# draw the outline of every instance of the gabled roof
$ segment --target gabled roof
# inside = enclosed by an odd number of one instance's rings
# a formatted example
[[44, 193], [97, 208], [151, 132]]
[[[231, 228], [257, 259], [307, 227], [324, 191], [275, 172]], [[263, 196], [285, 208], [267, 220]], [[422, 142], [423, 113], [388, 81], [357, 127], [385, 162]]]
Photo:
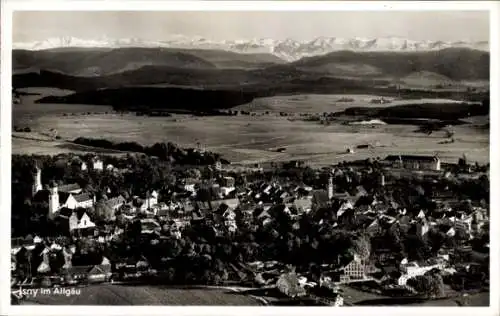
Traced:
[[95, 266], [91, 268], [88, 272], [90, 274], [103, 274], [110, 273], [111, 271], [111, 265], [95, 265]]
[[312, 203], [311, 199], [306, 198], [302, 198], [300, 199], [295, 199], [293, 203], [293, 204], [297, 209], [306, 210], [310, 210], [312, 205]]
[[76, 183], [72, 183], [74, 184], [69, 184], [63, 185], [58, 187], [58, 191], [61, 192], [69, 192], [81, 189], [81, 187]]
[[237, 207], [239, 204], [239, 199], [235, 198], [234, 199], [230, 199], [218, 200], [210, 202], [212, 209], [217, 209], [223, 204], [224, 204], [229, 208], [233, 209]]
[[77, 202], [83, 202], [87, 201], [92, 200], [92, 199], [89, 193], [81, 193], [83, 194], [79, 194], [73, 195], [73, 196]]
[[72, 214], [72, 216], [77, 216], [75, 217], [79, 220], [81, 220], [81, 219], [86, 213], [88, 217], [88, 215], [85, 209], [81, 208], [77, 208], [79, 209], [74, 210]]

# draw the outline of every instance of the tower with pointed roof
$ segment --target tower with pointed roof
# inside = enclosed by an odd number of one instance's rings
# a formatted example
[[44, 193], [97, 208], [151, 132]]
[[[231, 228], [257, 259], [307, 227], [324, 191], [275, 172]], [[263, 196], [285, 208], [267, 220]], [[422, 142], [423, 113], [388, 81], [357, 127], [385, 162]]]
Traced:
[[41, 176], [41, 170], [36, 163], [33, 172], [33, 177], [32, 192], [32, 196], [36, 195], [35, 194], [43, 189], [42, 185]]
[[57, 183], [53, 182], [55, 183], [52, 183], [49, 189], [49, 217], [53, 215], [55, 212], [59, 210], [60, 205], [59, 200], [59, 196]]
[[333, 176], [330, 174], [328, 182], [328, 199], [331, 201], [333, 197]]

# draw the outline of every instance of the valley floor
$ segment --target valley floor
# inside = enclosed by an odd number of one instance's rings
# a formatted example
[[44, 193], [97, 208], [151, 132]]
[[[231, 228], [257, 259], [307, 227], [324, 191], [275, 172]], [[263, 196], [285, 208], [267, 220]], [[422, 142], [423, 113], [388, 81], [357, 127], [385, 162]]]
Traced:
[[[452, 127], [454, 142], [448, 144], [445, 132], [441, 131], [430, 134], [416, 133], [417, 127], [410, 125], [344, 125], [337, 123], [326, 125], [302, 120], [298, 113], [322, 113], [327, 110], [333, 112], [352, 106], [370, 106], [371, 96], [345, 96], [355, 100], [349, 104], [338, 103], [339, 95], [304, 95], [259, 99], [239, 109], [256, 111], [263, 115], [251, 116], [246, 115], [198, 117], [189, 115], [174, 115], [170, 117], [152, 117], [113, 113], [110, 107], [100, 106], [53, 104], [38, 104], [34, 102], [43, 95], [44, 90], [37, 91], [40, 95], [23, 96], [21, 103], [13, 106], [13, 124], [22, 127], [29, 126], [33, 133], [13, 133], [12, 144], [12, 154], [54, 154], [68, 152], [94, 152], [112, 154], [118, 153], [100, 149], [77, 146], [68, 142], [78, 137], [102, 138], [117, 142], [133, 141], [143, 145], [151, 145], [156, 142], [172, 142], [184, 147], [200, 147], [222, 154], [223, 158], [235, 163], [253, 163], [269, 161], [305, 160], [312, 165], [326, 165], [339, 162], [385, 156], [391, 154], [404, 154], [439, 155], [444, 162], [455, 162], [465, 154], [470, 162], [489, 163], [489, 128], [479, 128], [488, 118], [471, 118], [470, 123]], [[51, 129], [55, 129], [60, 139], [55, 140], [50, 137]], [[279, 115], [281, 111], [296, 114], [293, 118]], [[357, 149], [358, 145], [369, 145], [368, 149]], [[348, 148], [353, 149], [354, 153], [346, 154]], [[53, 90], [44, 92], [54, 94]]]
[[[438, 154], [445, 162], [455, 162], [465, 154], [471, 162], [489, 163], [489, 130], [481, 130], [468, 125], [453, 127], [455, 143], [439, 144], [447, 139], [443, 132], [437, 132], [430, 135], [415, 132], [416, 127], [407, 125], [349, 126], [339, 124], [321, 125], [316, 122], [291, 121], [284, 117], [274, 116], [253, 117], [249, 116], [225, 117], [203, 117], [175, 116], [171, 118], [137, 116], [130, 114], [98, 114], [79, 117], [46, 116], [36, 119], [32, 128], [35, 133], [14, 133], [13, 142], [13, 154], [54, 154], [63, 152], [96, 151], [104, 154], [103, 150], [79, 147], [67, 143], [62, 140], [72, 140], [78, 137], [103, 138], [117, 142], [134, 141], [144, 145], [160, 142], [171, 141], [185, 147], [196, 147], [198, 143], [207, 150], [221, 153], [224, 158], [236, 163], [252, 163], [268, 161], [305, 160], [314, 165], [321, 165], [344, 161], [386, 156], [400, 153], [430, 155]], [[61, 140], [41, 140], [38, 135], [43, 132], [48, 133], [49, 128], [55, 128]], [[372, 148], [356, 149], [358, 145], [370, 145]], [[346, 154], [347, 148], [352, 148], [354, 153]], [[285, 148], [285, 152], [278, 152], [277, 148]]]

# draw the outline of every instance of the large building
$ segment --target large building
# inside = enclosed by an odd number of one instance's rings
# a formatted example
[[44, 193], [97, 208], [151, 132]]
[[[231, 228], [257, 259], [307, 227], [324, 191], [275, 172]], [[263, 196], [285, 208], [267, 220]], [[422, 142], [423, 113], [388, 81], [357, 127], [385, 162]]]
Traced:
[[33, 174], [33, 201], [42, 202], [47, 202], [49, 207], [49, 217], [53, 217], [56, 212], [63, 208], [75, 209], [80, 208], [89, 208], [93, 206], [95, 201], [94, 198], [87, 193], [82, 193], [82, 188], [77, 184], [70, 184], [59, 186], [54, 183], [47, 189], [43, 189], [41, 178], [41, 168], [36, 167]]
[[390, 163], [392, 167], [397, 168], [401, 168], [421, 170], [434, 170], [439, 171], [441, 168], [441, 163], [440, 159], [436, 156], [429, 156], [407, 155], [390, 155], [385, 158], [386, 162]]

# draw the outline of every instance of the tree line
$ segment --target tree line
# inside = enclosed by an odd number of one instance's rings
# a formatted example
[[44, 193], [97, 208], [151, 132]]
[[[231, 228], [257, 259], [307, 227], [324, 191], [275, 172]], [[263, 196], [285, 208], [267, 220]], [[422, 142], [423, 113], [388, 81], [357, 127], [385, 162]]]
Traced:
[[114, 142], [104, 139], [97, 139], [81, 137], [74, 139], [73, 143], [81, 145], [101, 148], [129, 152], [142, 153], [152, 157], [157, 157], [162, 160], [170, 161], [176, 164], [193, 165], [211, 165], [216, 163], [221, 158], [219, 154], [205, 151], [201, 152], [196, 150], [193, 148], [183, 149], [170, 142], [166, 143], [162, 142], [156, 143], [151, 146], [145, 146], [141, 145], [136, 142]]

